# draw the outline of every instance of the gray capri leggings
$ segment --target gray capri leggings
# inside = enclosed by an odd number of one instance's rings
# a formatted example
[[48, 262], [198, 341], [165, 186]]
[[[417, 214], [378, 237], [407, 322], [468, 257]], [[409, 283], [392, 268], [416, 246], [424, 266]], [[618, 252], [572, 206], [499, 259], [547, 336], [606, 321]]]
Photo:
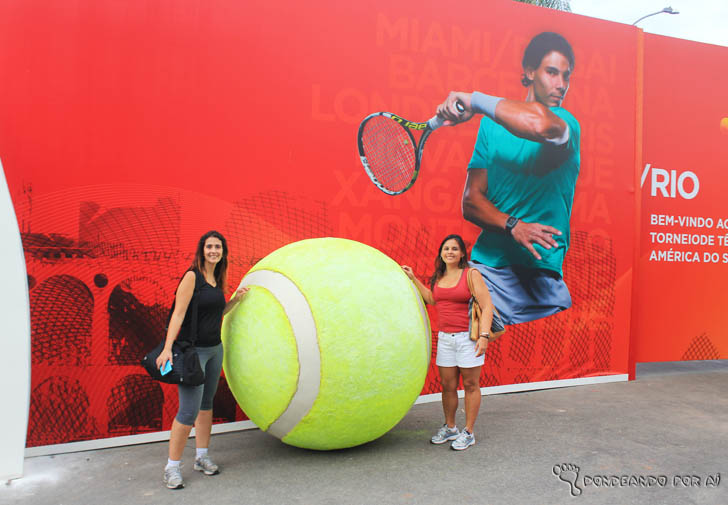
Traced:
[[179, 409], [175, 419], [180, 423], [189, 426], [193, 425], [200, 410], [211, 410], [213, 406], [213, 401], [221, 373], [223, 358], [223, 346], [221, 342], [218, 346], [208, 347], [196, 347], [201, 366], [205, 373], [205, 382], [198, 386], [178, 386]]

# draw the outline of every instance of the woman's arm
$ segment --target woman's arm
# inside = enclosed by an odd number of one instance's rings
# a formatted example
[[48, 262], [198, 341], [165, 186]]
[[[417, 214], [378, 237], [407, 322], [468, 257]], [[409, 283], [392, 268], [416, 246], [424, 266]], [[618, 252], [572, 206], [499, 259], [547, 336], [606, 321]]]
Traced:
[[233, 298], [227, 302], [223, 312], [223, 317], [231, 310], [241, 301], [244, 296], [250, 289], [249, 287], [245, 287], [239, 286], [235, 293]]
[[406, 274], [413, 282], [419, 291], [424, 300], [426, 304], [433, 305], [435, 304], [434, 298], [432, 292], [417, 279], [410, 267], [406, 265], [402, 265], [402, 269]]
[[488, 337], [492, 323], [494, 306], [487, 286], [482, 276], [479, 271], [473, 269], [473, 273], [468, 272], [469, 275], [472, 275], [472, 283], [475, 297], [481, 309], [481, 315], [479, 321], [480, 334], [476, 344], [476, 356], [484, 355], [488, 341]]
[[194, 292], [196, 278], [196, 274], [192, 271], [188, 271], [184, 276], [179, 285], [176, 293], [175, 302], [175, 308], [169, 323], [164, 347], [156, 361], [156, 365], [158, 368], [164, 365], [168, 360], [172, 366], [172, 346], [178, 335], [182, 325], [188, 307]]

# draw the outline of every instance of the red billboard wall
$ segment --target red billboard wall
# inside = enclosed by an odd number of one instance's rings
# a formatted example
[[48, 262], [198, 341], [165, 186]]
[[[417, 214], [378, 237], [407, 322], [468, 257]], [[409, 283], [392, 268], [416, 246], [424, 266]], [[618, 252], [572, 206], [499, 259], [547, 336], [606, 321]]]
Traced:
[[[168, 429], [178, 406], [175, 388], [153, 382], [137, 364], [142, 355], [160, 339], [176, 283], [189, 262], [198, 236], [213, 227], [226, 234], [231, 248], [230, 287], [263, 256], [292, 241], [319, 236], [339, 236], [368, 243], [428, 279], [439, 242], [447, 233], [461, 233], [471, 246], [479, 231], [461, 217], [460, 200], [477, 129], [477, 121], [435, 132], [429, 139], [418, 183], [403, 196], [389, 197], [371, 185], [358, 159], [355, 140], [358, 123], [370, 112], [387, 110], [419, 122], [428, 119], [451, 88], [523, 100], [520, 61], [528, 40], [541, 31], [561, 32], [575, 48], [576, 64], [565, 106], [581, 124], [581, 166], [571, 220], [572, 241], [563, 272], [573, 298], [573, 307], [553, 317], [514, 326], [488, 350], [480, 385], [487, 386], [627, 373], [633, 241], [637, 31], [633, 28], [508, 1], [460, 2], [458, 9], [441, 9], [441, 3], [419, 1], [342, 3], [320, 0], [302, 3], [174, 1], [25, 1], [0, 5], [0, 150], [23, 236], [30, 286], [32, 341], [32, 391], [28, 447]], [[216, 423], [245, 419], [222, 381], [214, 406]], [[434, 361], [422, 394], [441, 391]]]
[[724, 288], [728, 281], [728, 210], [724, 204], [728, 189], [728, 111], [728, 90], [722, 84], [728, 76], [728, 48], [646, 34], [644, 42], [644, 135], [642, 163], [640, 168], [641, 194], [640, 252], [635, 300], [638, 315], [633, 322], [633, 353], [635, 362], [719, 359], [728, 359], [728, 319], [724, 316], [728, 297]]

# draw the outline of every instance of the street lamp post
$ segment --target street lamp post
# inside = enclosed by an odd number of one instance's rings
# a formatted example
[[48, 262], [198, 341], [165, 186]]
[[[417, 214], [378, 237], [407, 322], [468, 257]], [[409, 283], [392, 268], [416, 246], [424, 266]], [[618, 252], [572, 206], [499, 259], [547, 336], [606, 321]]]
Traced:
[[662, 13], [675, 14], [679, 14], [679, 11], [674, 10], [672, 7], [666, 7], [661, 10], [647, 15], [643, 16], [635, 21], [636, 22], [632, 23], [633, 27], [635, 25], [640, 21], [648, 17], [649, 17]]

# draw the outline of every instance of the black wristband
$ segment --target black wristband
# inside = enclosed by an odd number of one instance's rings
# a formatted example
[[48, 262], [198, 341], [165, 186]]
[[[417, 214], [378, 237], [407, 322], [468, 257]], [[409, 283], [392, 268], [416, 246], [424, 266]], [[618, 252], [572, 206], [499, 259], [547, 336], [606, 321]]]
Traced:
[[507, 219], [505, 226], [505, 230], [508, 234], [512, 234], [512, 231], [519, 221], [519, 219], [513, 216], [509, 216]]

